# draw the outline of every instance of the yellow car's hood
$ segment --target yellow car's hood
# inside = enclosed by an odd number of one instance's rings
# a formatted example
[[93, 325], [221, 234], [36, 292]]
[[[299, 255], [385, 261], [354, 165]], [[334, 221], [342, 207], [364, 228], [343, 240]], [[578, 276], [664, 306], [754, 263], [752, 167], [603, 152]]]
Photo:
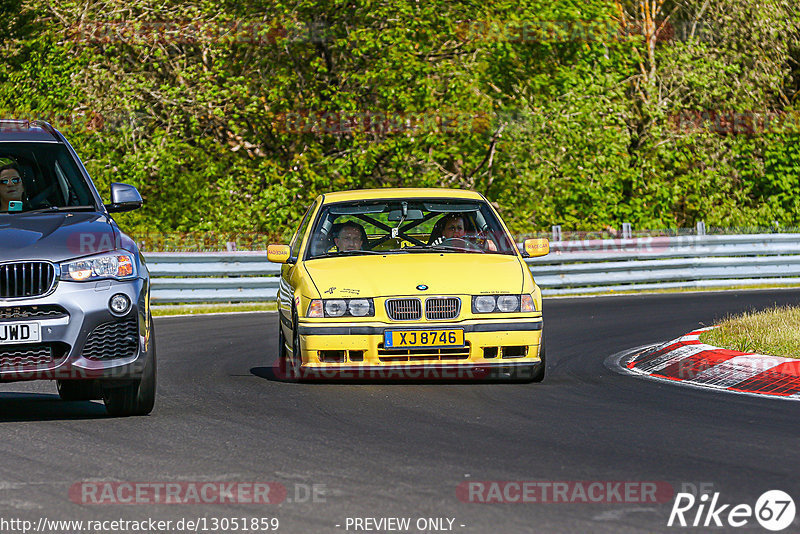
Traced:
[[422, 294], [417, 285], [429, 286], [424, 294], [432, 295], [439, 294], [522, 293], [524, 278], [523, 266], [516, 256], [492, 254], [458, 253], [432, 254], [409, 253], [407, 254], [373, 255], [325, 258], [311, 260], [303, 263], [323, 298], [373, 297]]

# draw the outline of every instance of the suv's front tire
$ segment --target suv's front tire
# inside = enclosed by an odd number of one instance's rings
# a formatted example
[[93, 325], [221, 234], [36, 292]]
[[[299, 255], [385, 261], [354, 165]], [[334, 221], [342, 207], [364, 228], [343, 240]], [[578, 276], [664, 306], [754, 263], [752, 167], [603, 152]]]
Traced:
[[152, 411], [155, 402], [156, 384], [156, 346], [152, 320], [151, 318], [150, 329], [151, 336], [150, 357], [146, 365], [141, 378], [124, 385], [110, 386], [104, 387], [102, 396], [108, 414], [114, 416], [123, 416], [146, 415]]

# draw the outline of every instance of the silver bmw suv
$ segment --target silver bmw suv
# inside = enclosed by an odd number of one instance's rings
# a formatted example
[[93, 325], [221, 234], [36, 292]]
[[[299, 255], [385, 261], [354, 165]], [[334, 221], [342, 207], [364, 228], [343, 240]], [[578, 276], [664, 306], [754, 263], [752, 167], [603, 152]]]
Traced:
[[121, 231], [109, 214], [140, 208], [143, 198], [133, 186], [112, 183], [109, 204], [104, 204], [79, 158], [63, 135], [46, 122], [34, 121], [0, 120], [0, 382], [31, 380], [55, 380], [60, 397], [67, 401], [102, 399], [109, 414], [123, 416], [148, 414], [154, 406], [156, 383], [156, 352], [149, 298], [149, 273], [135, 242]]

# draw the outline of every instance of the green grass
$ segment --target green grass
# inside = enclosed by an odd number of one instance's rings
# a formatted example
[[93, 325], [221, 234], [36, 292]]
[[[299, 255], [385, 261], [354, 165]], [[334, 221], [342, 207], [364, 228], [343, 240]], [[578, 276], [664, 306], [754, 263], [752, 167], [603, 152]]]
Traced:
[[217, 313], [245, 312], [264, 311], [273, 311], [277, 309], [275, 302], [267, 302], [263, 303], [220, 304], [190, 304], [164, 305], [152, 304], [151, 309], [153, 316], [186, 315]]
[[771, 308], [763, 311], [746, 313], [726, 318], [717, 328], [703, 333], [700, 337], [701, 342], [720, 347], [733, 350], [793, 358], [800, 358], [800, 307], [783, 306]]

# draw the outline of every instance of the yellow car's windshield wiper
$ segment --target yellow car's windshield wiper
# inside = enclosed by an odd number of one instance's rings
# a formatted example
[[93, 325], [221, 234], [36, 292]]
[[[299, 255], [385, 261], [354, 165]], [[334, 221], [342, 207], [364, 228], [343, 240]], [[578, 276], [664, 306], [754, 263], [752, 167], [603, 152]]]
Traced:
[[426, 247], [427, 250], [444, 251], [472, 252], [476, 252], [485, 253], [484, 249], [476, 248], [458, 247], [454, 246], [440, 245], [434, 245]]
[[379, 255], [383, 253], [381, 252], [369, 250], [350, 250], [348, 251], [327, 252], [321, 255], [324, 256], [340, 256], [353, 255], [368, 254]]
[[419, 253], [442, 252], [477, 252], [484, 253], [487, 251], [477, 248], [456, 247], [444, 245], [418, 245], [392, 249], [381, 252], [399, 252], [410, 253], [415, 252]]

